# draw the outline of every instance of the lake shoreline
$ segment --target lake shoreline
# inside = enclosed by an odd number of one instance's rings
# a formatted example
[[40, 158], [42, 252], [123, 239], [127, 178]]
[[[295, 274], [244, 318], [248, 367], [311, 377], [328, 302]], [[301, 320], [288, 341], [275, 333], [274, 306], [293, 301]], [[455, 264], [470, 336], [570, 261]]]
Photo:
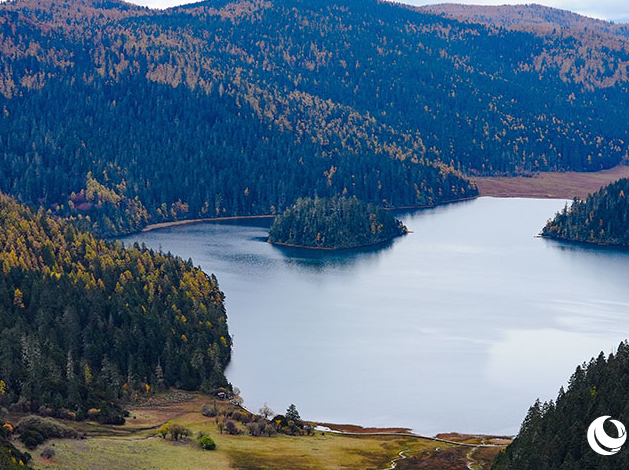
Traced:
[[444, 442], [449, 442], [464, 441], [471, 438], [477, 438], [482, 437], [490, 439], [498, 439], [508, 441], [512, 440], [516, 436], [512, 435], [505, 435], [474, 433], [441, 432], [431, 436], [422, 435], [415, 432], [410, 428], [404, 427], [366, 427], [354, 424], [343, 424], [323, 422], [315, 422], [317, 426], [328, 428], [332, 432], [353, 435], [407, 435], [410, 437], [417, 437], [425, 439], [436, 440]]
[[[195, 227], [156, 231], [123, 239], [124, 243], [136, 242], [180, 256], [215, 274], [230, 301], [228, 305], [230, 333], [235, 337], [233, 357], [225, 376], [244, 391], [255, 409], [267, 400], [275, 410], [295, 401], [303, 415], [322, 422], [355, 423], [368, 427], [408, 427], [426, 436], [449, 430], [513, 435], [532, 401], [526, 397], [528, 385], [516, 381], [519, 391], [497, 387], [494, 379], [509, 370], [522, 345], [536, 339], [541, 354], [522, 365], [531, 377], [537, 377], [538, 363], [561, 342], [581, 341], [584, 349], [603, 350], [616, 344], [618, 318], [603, 327], [599, 336], [545, 329], [549, 322], [561, 317], [561, 310], [538, 299], [560, 299], [622, 314], [627, 296], [622, 287], [622, 276], [629, 254], [580, 252], [534, 238], [549, 216], [562, 208], [565, 200], [504, 199], [484, 197], [434, 210], [401, 213], [406, 226], [421, 236], [407, 238], [380, 249], [339, 252], [280, 249], [266, 242], [268, 221], [209, 223]], [[405, 396], [405, 410], [382, 399], [381, 384], [412, 366], [413, 378], [397, 385]], [[573, 351], [547, 366], [562, 373], [581, 361], [581, 353]], [[441, 390], [455, 389], [462, 379], [470, 382], [470, 391], [461, 396], [421, 389], [421, 382], [429, 381]], [[504, 317], [502, 303], [508, 301], [516, 315], [527, 318], [527, 324], [511, 334], [511, 321]], [[303, 388], [288, 379], [298, 363], [313, 381]], [[588, 296], [591, 275], [600, 280], [602, 301], [595, 303]], [[295, 339], [290, 347], [267, 339], [275, 336], [278, 323], [284, 328], [282, 334]], [[556, 389], [543, 378], [538, 382], [551, 392], [536, 393], [544, 399], [556, 397]], [[579, 321], [595, 323], [599, 318], [584, 308]], [[502, 286], [489, 292], [479, 289], [488, 278]], [[546, 279], [539, 279], [539, 270], [554, 273]], [[536, 294], [518, 288], [525, 281]], [[278, 377], [277, 383], [267, 384], [268, 376]], [[340, 384], [330, 391], [323, 383]], [[481, 271], [484, 258], [492, 263]], [[402, 352], [408, 358], [403, 364], [399, 359]], [[305, 341], [316, 347], [300, 348]], [[371, 366], [382, 361], [388, 368]], [[483, 325], [491, 320], [491, 332]], [[387, 340], [395, 342], [392, 352]], [[455, 288], [463, 297], [451, 294]], [[349, 337], [354, 348], [348, 350]], [[415, 337], [421, 336], [420, 348]]]
[[[134, 233], [143, 233], [176, 226], [210, 222], [235, 221], [242, 220], [249, 220], [275, 218], [278, 214], [263, 214], [261, 215], [227, 216], [219, 217], [211, 217], [191, 219], [187, 219], [149, 224], [137, 232], [134, 232], [126, 235], [131, 235]], [[395, 211], [402, 210], [414, 210], [429, 209], [450, 204], [474, 200], [481, 196], [480, 194], [475, 196], [464, 198], [444, 201], [434, 205], [421, 205], [411, 206], [387, 207], [383, 209], [387, 210]], [[305, 248], [314, 248], [312, 247], [302, 246]], [[364, 245], [364, 247], [373, 245]], [[332, 251], [336, 248], [330, 248]]]
[[280, 242], [272, 242], [267, 240], [267, 243], [277, 246], [304, 249], [314, 250], [333, 251], [337, 251], [352, 250], [356, 249], [374, 247], [386, 244], [391, 242], [397, 238], [406, 235], [411, 232], [407, 231], [406, 233], [384, 240], [378, 242], [349, 247], [317, 247], [305, 245], [292, 244]]
[[609, 243], [593, 241], [576, 240], [545, 235], [539, 234], [534, 237], [539, 238], [577, 245], [583, 246], [596, 247], [624, 250], [629, 250], [629, 246], [625, 245]]
[[176, 226], [193, 224], [207, 222], [212, 222], [231, 221], [253, 219], [263, 219], [276, 217], [276, 215], [268, 214], [261, 215], [233, 216], [188, 219], [150, 224], [141, 229], [138, 233], [142, 233]]
[[[629, 177], [629, 165], [620, 164], [612, 168], [595, 172], [538, 172], [531, 176], [489, 176], [475, 177], [471, 175], [465, 176], [476, 184], [478, 189], [478, 195], [470, 197], [444, 201], [431, 205], [414, 205], [385, 208], [387, 210], [415, 210], [428, 209], [455, 203], [474, 200], [483, 197], [546, 199], [572, 199], [576, 197], [582, 198], [608, 184], [621, 178]], [[135, 233], [147, 232], [175, 226], [209, 222], [215, 222], [275, 218], [279, 214], [262, 214], [258, 215], [228, 216], [187, 219], [150, 224]]]

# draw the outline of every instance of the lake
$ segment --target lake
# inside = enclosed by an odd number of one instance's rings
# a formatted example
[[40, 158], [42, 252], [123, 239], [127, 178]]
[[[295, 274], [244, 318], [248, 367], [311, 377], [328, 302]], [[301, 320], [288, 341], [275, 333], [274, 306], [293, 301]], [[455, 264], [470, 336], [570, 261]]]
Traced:
[[629, 334], [629, 251], [569, 244], [534, 237], [549, 218], [566, 204], [563, 200], [481, 198], [470, 201], [398, 215], [413, 233], [378, 248], [335, 252], [275, 247], [265, 242], [270, 220], [202, 223], [168, 228], [122, 238], [126, 245], [135, 242], [191, 259], [208, 273], [215, 273], [226, 296], [229, 329], [234, 338], [233, 359], [227, 370], [228, 379], [241, 389], [246, 407], [255, 411], [266, 401], [273, 410], [281, 413], [293, 402], [304, 419], [371, 426], [405, 426], [425, 435], [448, 431], [515, 434], [534, 399], [554, 399], [577, 365], [602, 352], [609, 353]]

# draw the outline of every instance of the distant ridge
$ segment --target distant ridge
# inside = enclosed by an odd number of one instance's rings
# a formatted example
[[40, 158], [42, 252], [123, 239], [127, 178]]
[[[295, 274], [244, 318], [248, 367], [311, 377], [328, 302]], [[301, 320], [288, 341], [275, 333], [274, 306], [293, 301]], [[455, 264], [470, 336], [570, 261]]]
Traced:
[[537, 4], [509, 5], [492, 6], [488, 5], [471, 5], [451, 3], [443, 3], [418, 7], [418, 10], [426, 13], [437, 14], [450, 18], [520, 30], [543, 33], [547, 33], [559, 29], [580, 31], [593, 30], [599, 33], [629, 38], [629, 24], [624, 23], [616, 24], [612, 22], [589, 17], [569, 11]]

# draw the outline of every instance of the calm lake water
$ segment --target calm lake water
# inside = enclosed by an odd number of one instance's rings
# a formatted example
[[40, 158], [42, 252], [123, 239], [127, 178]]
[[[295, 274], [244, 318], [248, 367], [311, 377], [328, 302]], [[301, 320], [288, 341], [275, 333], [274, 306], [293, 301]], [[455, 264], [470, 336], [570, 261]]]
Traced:
[[629, 251], [579, 246], [535, 238], [547, 219], [566, 203], [558, 200], [480, 198], [472, 201], [399, 215], [413, 233], [377, 249], [331, 252], [278, 248], [265, 242], [269, 221], [197, 224], [138, 234], [123, 239], [127, 245], [136, 241], [191, 259], [209, 273], [215, 273], [227, 299], [228, 324], [234, 339], [233, 360], [226, 373], [230, 381], [240, 388], [248, 409], [256, 410], [265, 402], [278, 413], [294, 402], [304, 419], [375, 426], [405, 426], [425, 434], [449, 431], [515, 434], [533, 400], [555, 398], [559, 387], [565, 384], [576, 366], [603, 351], [609, 354], [629, 333]]

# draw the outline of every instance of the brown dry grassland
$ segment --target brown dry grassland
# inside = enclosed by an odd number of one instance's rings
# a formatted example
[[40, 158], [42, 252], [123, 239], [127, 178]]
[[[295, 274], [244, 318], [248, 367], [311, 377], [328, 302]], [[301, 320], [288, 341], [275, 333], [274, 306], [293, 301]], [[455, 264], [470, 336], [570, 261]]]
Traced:
[[608, 184], [621, 178], [629, 177], [629, 165], [620, 165], [613, 168], [597, 172], [584, 173], [578, 172], [554, 172], [538, 173], [531, 177], [482, 177], [472, 178], [478, 186], [480, 196], [538, 198], [548, 198], [571, 199], [575, 197], [583, 198]]

